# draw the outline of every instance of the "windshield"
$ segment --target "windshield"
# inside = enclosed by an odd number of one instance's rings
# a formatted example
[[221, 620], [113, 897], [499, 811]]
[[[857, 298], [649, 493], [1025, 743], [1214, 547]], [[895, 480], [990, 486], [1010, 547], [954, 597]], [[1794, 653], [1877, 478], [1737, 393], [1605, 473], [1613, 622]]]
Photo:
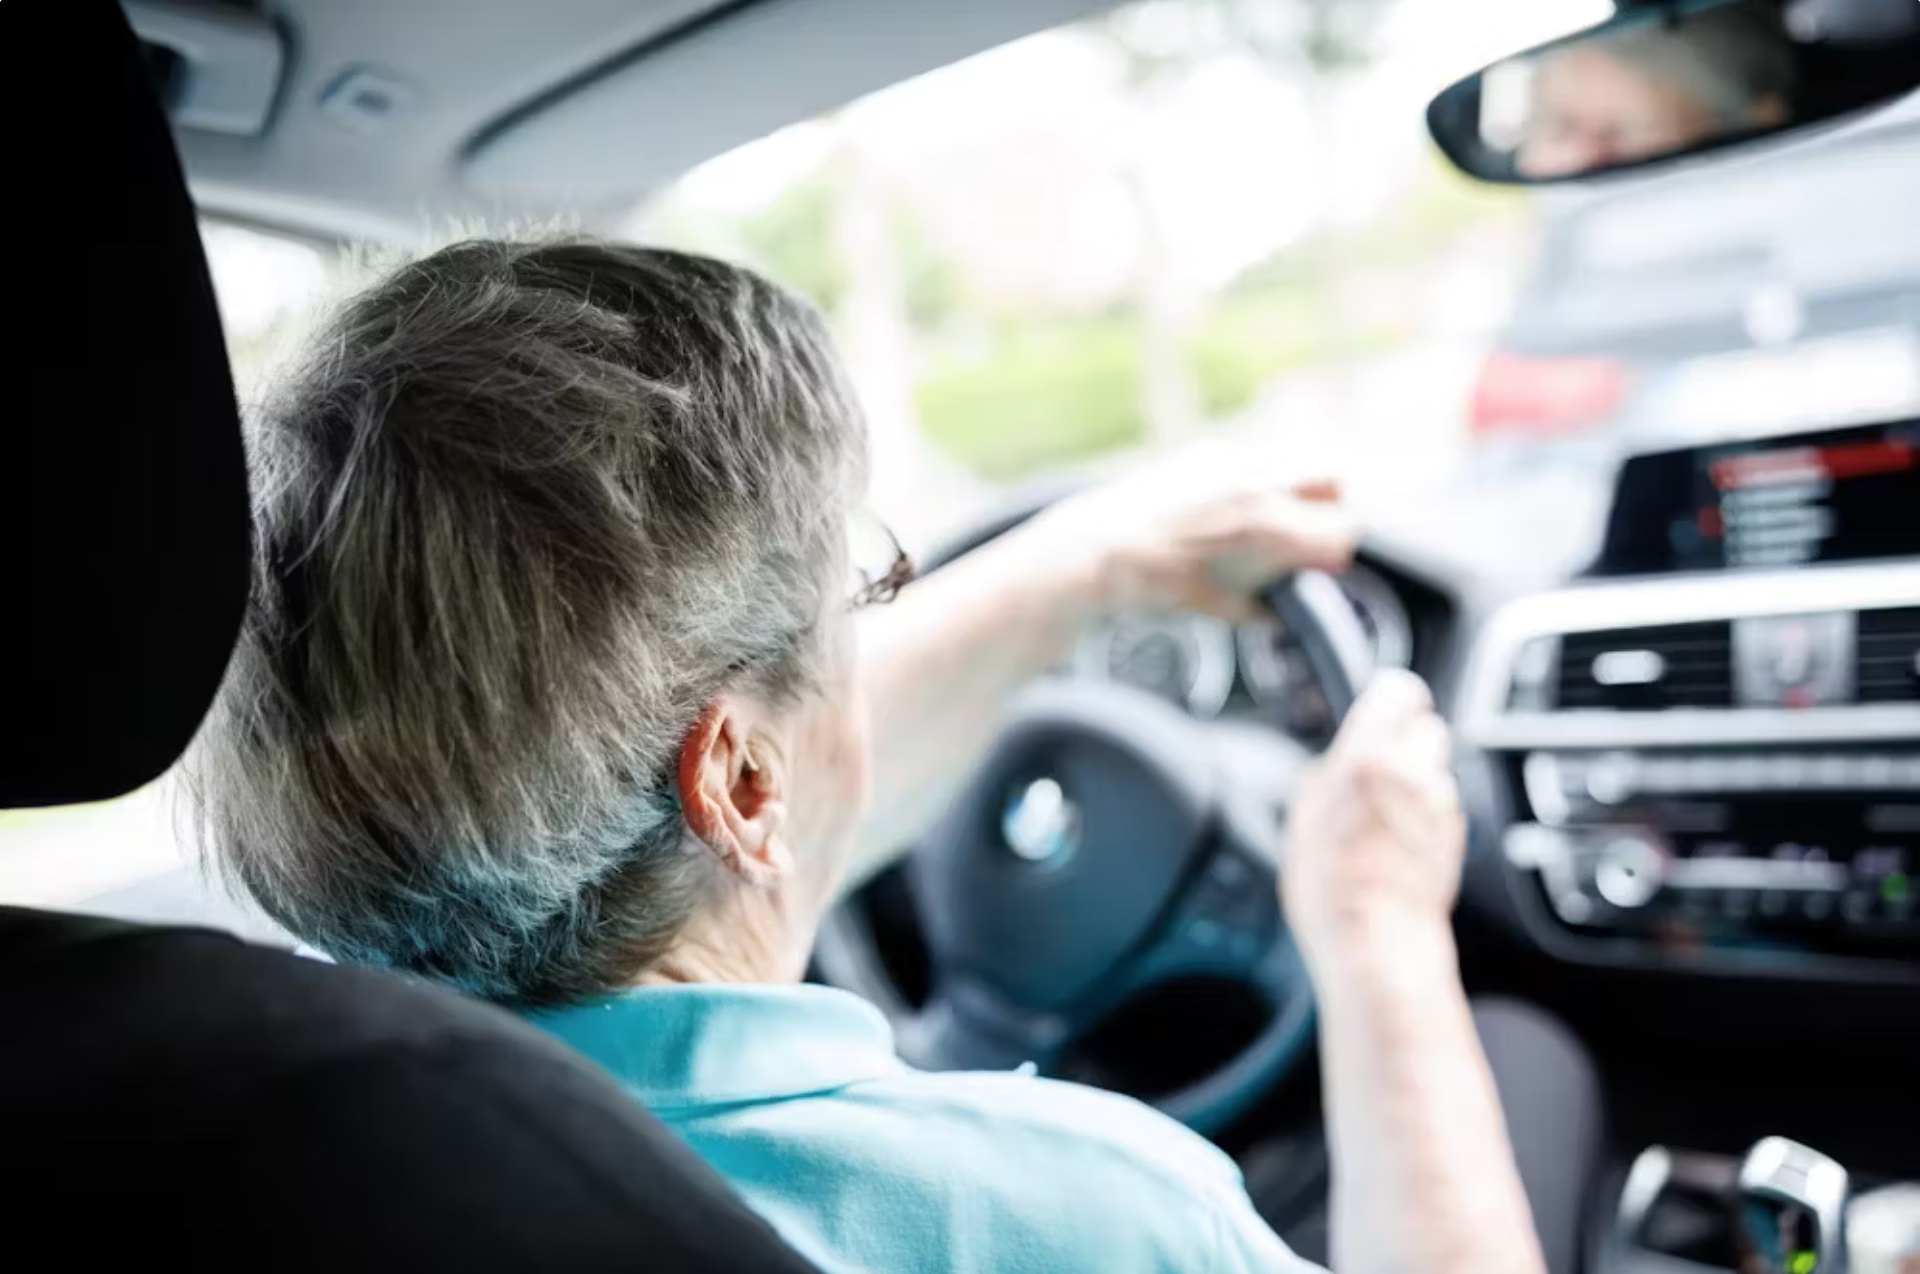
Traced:
[[[1920, 172], [1920, 144], [1884, 143], [1870, 154], [1798, 155], [1738, 177], [1624, 179], [1572, 196], [1475, 185], [1446, 168], [1425, 139], [1422, 106], [1436, 89], [1486, 60], [1607, 16], [1606, 0], [1525, 0], [1477, 7], [1471, 24], [1449, 0], [1318, 1], [1150, 0], [1001, 48], [882, 92], [708, 163], [633, 215], [631, 236], [743, 258], [810, 296], [832, 316], [873, 421], [876, 507], [921, 544], [970, 521], [1025, 482], [1133, 465], [1205, 438], [1243, 436], [1285, 451], [1303, 471], [1340, 475], [1361, 511], [1478, 570], [1520, 581], [1564, 575], [1591, 550], [1619, 455], [1712, 433], [1826, 425], [1833, 393], [1845, 418], [1903, 410], [1920, 399], [1913, 349], [1920, 278], [1902, 221]], [[1844, 234], [1819, 209], [1847, 208]]]
[[1337, 473], [1364, 511], [1459, 487], [1475, 468], [1468, 406], [1534, 260], [1546, 200], [1458, 177], [1430, 147], [1421, 114], [1430, 94], [1485, 59], [1606, 16], [1606, 0], [1501, 3], [1466, 25], [1446, 0], [1264, 6], [1220, 0], [1152, 0], [1006, 46], [874, 95], [708, 163], [639, 211], [628, 230], [636, 237], [743, 258], [806, 293], [831, 315], [873, 421], [876, 508], [921, 543], [968, 522], [1022, 484], [1063, 474], [1104, 473], [1207, 438], [1246, 437], [1285, 451], [1304, 473]]

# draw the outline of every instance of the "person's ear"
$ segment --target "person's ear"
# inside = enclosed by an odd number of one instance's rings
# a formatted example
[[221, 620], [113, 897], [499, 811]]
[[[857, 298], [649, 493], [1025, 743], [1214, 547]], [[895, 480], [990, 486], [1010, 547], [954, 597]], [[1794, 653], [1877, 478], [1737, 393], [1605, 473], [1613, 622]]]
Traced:
[[764, 714], [746, 700], [724, 693], [704, 710], [682, 743], [677, 770], [678, 792], [687, 828], [733, 872], [749, 884], [767, 888], [788, 876], [795, 866], [784, 834], [787, 813], [784, 768], [769, 747], [753, 748], [754, 726]]

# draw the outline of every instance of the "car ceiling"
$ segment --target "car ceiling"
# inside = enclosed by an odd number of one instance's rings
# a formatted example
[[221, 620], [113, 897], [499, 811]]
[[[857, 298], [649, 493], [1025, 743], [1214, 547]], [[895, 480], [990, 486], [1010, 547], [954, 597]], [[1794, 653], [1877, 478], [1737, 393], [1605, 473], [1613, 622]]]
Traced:
[[[271, 22], [285, 52], [285, 68], [264, 129], [257, 135], [235, 137], [179, 124], [177, 134], [196, 197], [210, 213], [331, 237], [418, 238], [450, 219], [508, 219], [564, 215], [593, 226], [612, 220], [647, 193], [702, 160], [900, 80], [1106, 7], [1102, 0], [562, 0], [124, 0], [137, 25], [169, 11], [216, 12], [226, 20]], [[372, 76], [390, 92], [391, 108], [378, 120], [359, 119], [338, 110], [338, 86], [355, 74]]]

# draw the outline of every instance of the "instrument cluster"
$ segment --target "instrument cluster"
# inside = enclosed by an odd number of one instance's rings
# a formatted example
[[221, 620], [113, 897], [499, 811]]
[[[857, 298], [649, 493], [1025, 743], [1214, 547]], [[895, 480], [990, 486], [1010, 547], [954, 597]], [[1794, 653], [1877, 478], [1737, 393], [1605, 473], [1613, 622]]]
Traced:
[[[1265, 718], [1290, 735], [1312, 738], [1326, 733], [1330, 723], [1328, 710], [1294, 636], [1276, 619], [1265, 618], [1237, 626], [1206, 615], [1180, 613], [1165, 615], [1124, 615], [1090, 629], [1075, 650], [1072, 670], [1076, 675], [1133, 686], [1179, 704], [1195, 717], [1246, 716]], [[1339, 581], [1369, 638], [1380, 666], [1411, 667], [1414, 655], [1414, 627], [1406, 604], [1386, 577], [1361, 564], [1342, 576]]]

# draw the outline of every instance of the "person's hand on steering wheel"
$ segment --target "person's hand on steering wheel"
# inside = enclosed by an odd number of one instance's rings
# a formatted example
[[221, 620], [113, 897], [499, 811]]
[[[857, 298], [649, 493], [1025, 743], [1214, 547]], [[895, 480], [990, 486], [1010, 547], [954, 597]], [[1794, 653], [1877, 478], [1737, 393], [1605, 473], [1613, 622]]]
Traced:
[[1059, 502], [1033, 520], [1034, 536], [1051, 538], [1053, 551], [1065, 558], [1083, 557], [1096, 563], [1097, 602], [1106, 610], [1197, 611], [1240, 623], [1259, 615], [1258, 591], [1279, 576], [1298, 570], [1342, 571], [1351, 563], [1357, 540], [1356, 522], [1342, 504], [1339, 484], [1331, 479], [1292, 479], [1277, 469], [1269, 453], [1240, 444], [1202, 448]]
[[1213, 443], [1059, 500], [1027, 521], [907, 587], [894, 602], [864, 615], [860, 637], [874, 741], [874, 798], [848, 884], [855, 885], [896, 858], [945, 808], [999, 731], [1004, 708], [1013, 695], [1062, 661], [1087, 623], [1121, 612], [1191, 610], [1237, 621], [1261, 614], [1260, 591], [1279, 577], [1301, 570], [1342, 571], [1352, 560], [1359, 533], [1334, 481], [1285, 473], [1271, 448]]
[[1289, 924], [1317, 978], [1340, 977], [1343, 966], [1391, 959], [1395, 950], [1408, 945], [1408, 935], [1446, 929], [1459, 888], [1466, 841], [1466, 823], [1451, 765], [1451, 739], [1424, 683], [1411, 674], [1388, 668], [1377, 673], [1346, 718], [1329, 751], [1312, 766], [1295, 793], [1290, 811], [1284, 901]]
[[1450, 919], [1461, 881], [1468, 829], [1451, 766], [1451, 740], [1425, 685], [1414, 675], [1389, 669], [1376, 674], [1348, 714], [1329, 751], [1315, 763], [1294, 793], [1282, 889], [1285, 914], [1316, 985], [1334, 1180], [1334, 1269], [1349, 1270], [1411, 1269], [1535, 1274], [1544, 1267], [1497, 1097], [1459, 975]]

